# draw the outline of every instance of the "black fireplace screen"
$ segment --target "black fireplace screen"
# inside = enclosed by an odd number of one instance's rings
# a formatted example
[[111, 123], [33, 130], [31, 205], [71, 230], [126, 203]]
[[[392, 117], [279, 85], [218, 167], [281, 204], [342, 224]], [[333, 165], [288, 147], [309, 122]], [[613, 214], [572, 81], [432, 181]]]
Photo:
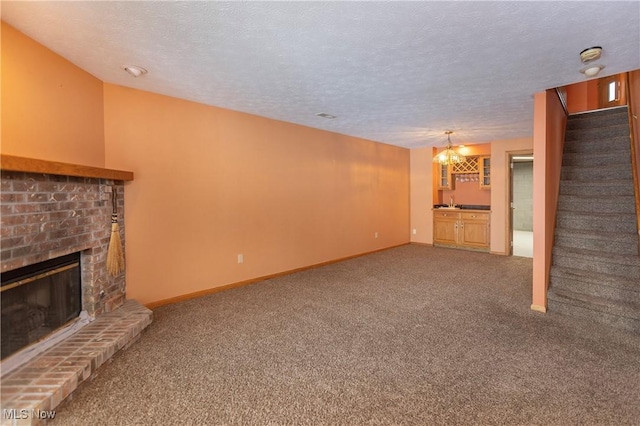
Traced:
[[74, 253], [69, 255], [10, 271], [1, 274], [0, 296], [1, 300], [1, 355], [2, 359], [39, 340], [78, 316], [81, 310], [81, 290], [80, 253]]

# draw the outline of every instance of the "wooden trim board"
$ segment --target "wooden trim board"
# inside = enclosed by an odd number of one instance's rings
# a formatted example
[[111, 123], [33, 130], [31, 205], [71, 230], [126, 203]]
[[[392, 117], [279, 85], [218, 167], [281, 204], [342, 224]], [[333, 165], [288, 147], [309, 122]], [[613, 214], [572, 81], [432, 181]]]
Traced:
[[58, 162], [38, 159], [27, 158], [1, 154], [0, 157], [0, 169], [9, 171], [35, 173], [48, 174], [66, 176], [82, 177], [126, 181], [132, 181], [134, 177], [133, 172], [109, 169]]
[[530, 308], [534, 311], [545, 313], [547, 312], [547, 308], [544, 306], [533, 304], [532, 304]]

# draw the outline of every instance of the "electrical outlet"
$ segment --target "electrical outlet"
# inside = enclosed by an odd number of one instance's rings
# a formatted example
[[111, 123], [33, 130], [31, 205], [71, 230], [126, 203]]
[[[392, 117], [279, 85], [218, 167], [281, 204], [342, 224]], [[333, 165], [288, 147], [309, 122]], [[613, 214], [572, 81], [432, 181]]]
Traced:
[[417, 229], [414, 228], [412, 232], [414, 236], [415, 235], [417, 234]]
[[377, 239], [378, 237], [378, 232], [375, 232], [374, 234], [374, 238]]
[[238, 254], [237, 257], [238, 264], [242, 264], [244, 262], [244, 258], [243, 254]]

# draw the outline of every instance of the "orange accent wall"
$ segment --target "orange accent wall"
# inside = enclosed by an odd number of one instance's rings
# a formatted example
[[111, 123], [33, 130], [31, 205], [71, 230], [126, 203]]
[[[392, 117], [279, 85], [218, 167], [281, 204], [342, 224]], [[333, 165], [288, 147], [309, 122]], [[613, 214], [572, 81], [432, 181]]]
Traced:
[[[448, 204], [452, 196], [455, 204], [491, 205], [491, 194], [490, 190], [483, 190], [479, 189], [480, 181], [467, 181], [469, 182], [456, 181], [454, 185], [455, 185], [453, 190], [445, 190], [441, 191], [442, 194], [437, 203], [437, 204], [442, 203]], [[456, 177], [452, 174], [452, 178], [455, 182]]]
[[[106, 161], [108, 167], [135, 171], [136, 179], [125, 186], [126, 208], [125, 223], [128, 296], [144, 303], [153, 302], [409, 242], [409, 150], [401, 148], [113, 85], [104, 84]], [[244, 263], [238, 264], [238, 254], [243, 254]]]
[[558, 97], [553, 90], [534, 94], [534, 131], [533, 135], [534, 153], [534, 183], [533, 193], [534, 212], [533, 225], [534, 239], [532, 307], [538, 310], [546, 309], [549, 274], [554, 237], [555, 224], [565, 130], [567, 118]]
[[1, 54], [2, 68], [1, 85], [2, 153], [11, 155], [100, 167], [105, 165], [103, 114], [103, 85], [101, 81], [3, 22], [1, 26]]
[[593, 79], [569, 85], [565, 87], [566, 94], [567, 110], [571, 114], [599, 109], [599, 102], [598, 79]]

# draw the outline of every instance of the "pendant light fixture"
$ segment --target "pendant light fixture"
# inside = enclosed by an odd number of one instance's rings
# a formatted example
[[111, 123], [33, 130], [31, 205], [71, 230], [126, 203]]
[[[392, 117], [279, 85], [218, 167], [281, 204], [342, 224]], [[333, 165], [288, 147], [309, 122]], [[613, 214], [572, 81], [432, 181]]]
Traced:
[[465, 162], [466, 160], [465, 156], [453, 150], [451, 141], [450, 136], [454, 131], [446, 131], [445, 133], [447, 136], [447, 147], [433, 158], [433, 162], [436, 162], [442, 165], [450, 165]]

